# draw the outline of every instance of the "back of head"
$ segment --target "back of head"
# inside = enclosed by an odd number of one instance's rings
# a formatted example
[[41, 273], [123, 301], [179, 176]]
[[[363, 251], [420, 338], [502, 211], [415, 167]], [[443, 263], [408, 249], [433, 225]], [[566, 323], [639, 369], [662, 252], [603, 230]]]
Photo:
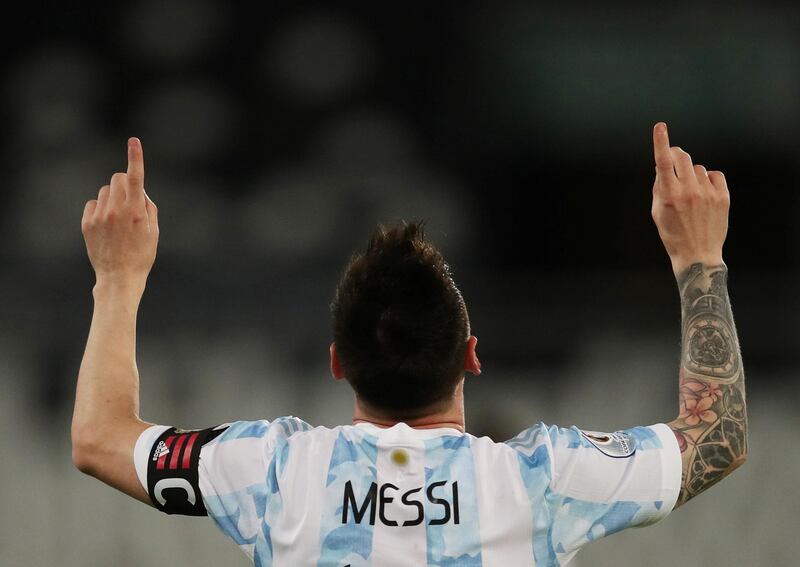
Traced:
[[332, 305], [334, 342], [345, 376], [362, 402], [378, 412], [400, 419], [412, 419], [450, 398], [463, 374], [469, 323], [464, 301], [450, 274], [449, 268], [438, 249], [425, 240], [422, 225], [415, 223], [403, 223], [392, 227], [380, 227], [373, 233], [365, 252], [352, 257], [338, 285]]

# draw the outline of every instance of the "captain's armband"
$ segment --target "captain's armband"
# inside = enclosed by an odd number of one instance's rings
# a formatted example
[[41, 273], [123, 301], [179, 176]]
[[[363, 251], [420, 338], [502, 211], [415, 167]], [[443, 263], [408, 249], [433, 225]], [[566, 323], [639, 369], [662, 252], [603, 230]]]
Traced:
[[213, 428], [198, 430], [186, 430], [172, 427], [161, 433], [150, 449], [147, 462], [147, 490], [153, 505], [159, 510], [168, 514], [199, 516], [207, 515], [199, 487], [198, 463], [202, 446], [217, 437], [227, 429], [228, 424]]

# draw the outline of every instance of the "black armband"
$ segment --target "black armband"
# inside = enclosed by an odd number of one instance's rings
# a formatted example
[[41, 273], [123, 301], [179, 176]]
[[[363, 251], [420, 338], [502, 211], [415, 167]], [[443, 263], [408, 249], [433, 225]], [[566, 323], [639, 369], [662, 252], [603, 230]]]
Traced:
[[169, 428], [160, 435], [152, 447], [148, 457], [147, 472], [147, 487], [150, 498], [154, 506], [165, 513], [198, 516], [208, 515], [200, 493], [198, 467], [200, 452], [203, 445], [215, 438], [227, 429], [227, 424], [216, 428], [197, 430], [186, 430], [175, 428]]

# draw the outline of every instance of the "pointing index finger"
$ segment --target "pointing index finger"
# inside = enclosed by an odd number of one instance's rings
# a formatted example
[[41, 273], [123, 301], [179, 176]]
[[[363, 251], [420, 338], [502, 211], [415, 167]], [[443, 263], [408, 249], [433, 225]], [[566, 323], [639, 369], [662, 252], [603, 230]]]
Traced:
[[656, 168], [659, 174], [664, 175], [674, 175], [672, 155], [670, 149], [667, 127], [664, 122], [659, 122], [654, 126], [653, 133], [653, 143]]
[[143, 198], [144, 184], [144, 169], [143, 152], [141, 142], [138, 138], [132, 137], [128, 139], [128, 163], [127, 176], [129, 184], [129, 189], [137, 196]]

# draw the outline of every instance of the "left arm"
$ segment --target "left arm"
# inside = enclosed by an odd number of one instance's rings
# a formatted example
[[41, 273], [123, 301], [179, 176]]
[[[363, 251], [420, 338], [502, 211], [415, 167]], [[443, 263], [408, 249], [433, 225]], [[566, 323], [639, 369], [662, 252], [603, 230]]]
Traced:
[[677, 275], [682, 306], [683, 322], [681, 363], [679, 378], [680, 416], [669, 423], [677, 438], [683, 462], [683, 471], [680, 495], [676, 507], [680, 506], [720, 481], [744, 463], [747, 457], [747, 420], [744, 376], [738, 339], [727, 289], [727, 267], [723, 264], [710, 266], [702, 263], [694, 263]]
[[743, 365], [727, 287], [727, 268], [722, 259], [723, 245], [727, 234], [730, 195], [725, 177], [720, 171], [707, 171], [703, 165], [694, 165], [689, 154], [678, 147], [670, 147], [666, 124], [658, 123], [653, 132], [656, 178], [653, 189], [652, 215], [671, 261], [681, 297], [682, 315], [681, 363], [679, 377], [680, 415], [669, 424], [678, 442], [682, 459], [682, 482], [676, 508], [715, 484], [744, 463], [747, 457], [747, 421]]
[[139, 140], [133, 138], [128, 141], [128, 172], [114, 174], [110, 184], [100, 188], [97, 200], [87, 201], [81, 225], [89, 257], [96, 274], [93, 317], [85, 351], [79, 373], [71, 432], [73, 462], [78, 469], [148, 504], [150, 499], [138, 480], [133, 463], [133, 448], [140, 433], [150, 425], [139, 419], [139, 379], [135, 358], [136, 316], [148, 275], [155, 259], [158, 236], [157, 208], [144, 191], [143, 153]]

